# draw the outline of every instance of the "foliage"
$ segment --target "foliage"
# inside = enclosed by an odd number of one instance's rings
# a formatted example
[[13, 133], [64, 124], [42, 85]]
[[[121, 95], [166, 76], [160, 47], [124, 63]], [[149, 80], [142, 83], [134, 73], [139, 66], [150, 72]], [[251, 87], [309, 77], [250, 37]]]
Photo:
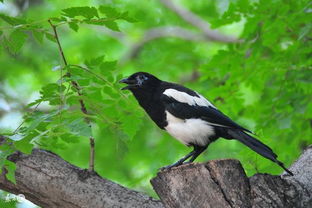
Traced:
[[[0, 82], [2, 86], [10, 86], [1, 90], [2, 98], [14, 103], [26, 103], [29, 99], [29, 95], [36, 91], [40, 92], [39, 98], [19, 110], [24, 113], [22, 126], [15, 132], [10, 129], [0, 129], [11, 139], [1, 147], [1, 165], [6, 165], [12, 177], [14, 167], [4, 159], [16, 149], [29, 154], [34, 147], [46, 148], [59, 154], [67, 160], [81, 167], [88, 167], [88, 139], [92, 134], [96, 140], [96, 171], [103, 176], [127, 186], [150, 192], [149, 179], [156, 173], [158, 168], [173, 162], [183, 155], [189, 150], [156, 127], [146, 116], [129, 93], [122, 92], [117, 81], [135, 71], [146, 71], [166, 80], [181, 82], [203, 94], [232, 119], [254, 131], [262, 141], [269, 145], [288, 166], [299, 154], [302, 147], [311, 143], [311, 119], [312, 115], [311, 88], [311, 6], [307, 0], [295, 1], [269, 0], [251, 1], [246, 0], [228, 1], [187, 1], [179, 2], [210, 23], [212, 27], [225, 33], [238, 35], [242, 41], [230, 44], [207, 42], [189, 41], [170, 37], [159, 39], [146, 43], [134, 59], [126, 60], [127, 55], [133, 45], [143, 37], [146, 30], [156, 27], [172, 25], [196, 31], [175, 14], [164, 7], [157, 1], [125, 1], [117, 0], [112, 4], [98, 5], [94, 2], [84, 1], [75, 4], [62, 1], [55, 1], [32, 6], [15, 17], [4, 14], [0, 15], [1, 54], [0, 60], [4, 69], [0, 71]], [[240, 159], [249, 175], [258, 171], [276, 174], [282, 172], [279, 167], [267, 160], [262, 158], [235, 141], [219, 140], [210, 146], [208, 150], [198, 161], [216, 158], [234, 157]], [[64, 65], [59, 55], [55, 37], [48, 18], [56, 28], [68, 63]], [[88, 110], [87, 116], [82, 113], [79, 103], [80, 99], [84, 101]], [[72, 85], [73, 80], [79, 84], [81, 96]], [[188, 79], [197, 73], [201, 74], [199, 79]], [[91, 129], [86, 121], [87, 118], [93, 124]], [[11, 91], [18, 91], [16, 95]]]

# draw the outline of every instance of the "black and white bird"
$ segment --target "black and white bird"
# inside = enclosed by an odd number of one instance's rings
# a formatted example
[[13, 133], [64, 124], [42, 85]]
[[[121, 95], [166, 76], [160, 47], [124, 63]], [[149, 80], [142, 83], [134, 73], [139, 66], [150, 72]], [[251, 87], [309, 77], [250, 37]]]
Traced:
[[157, 125], [161, 129], [165, 130], [172, 136], [187, 146], [193, 146], [194, 150], [175, 163], [164, 168], [168, 168], [178, 166], [184, 163], [193, 162], [203, 151], [207, 149], [208, 145], [220, 137], [231, 140], [236, 139], [264, 157], [276, 163], [291, 175], [293, 175], [284, 165], [283, 163], [277, 160], [277, 156], [272, 149], [258, 140], [251, 136], [252, 132], [234, 122], [220, 111], [210, 102], [201, 95], [196, 92], [181, 85], [160, 80], [156, 77], [146, 72], [137, 72], [126, 78], [119, 81], [128, 85], [122, 89], [131, 91], [140, 105]]

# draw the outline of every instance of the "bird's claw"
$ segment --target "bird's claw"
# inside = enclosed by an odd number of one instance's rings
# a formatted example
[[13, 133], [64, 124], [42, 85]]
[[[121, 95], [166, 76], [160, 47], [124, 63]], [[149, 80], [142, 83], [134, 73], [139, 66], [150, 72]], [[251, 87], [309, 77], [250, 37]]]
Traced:
[[177, 162], [173, 164], [159, 168], [160, 171], [168, 170], [174, 167], [178, 167], [178, 166], [191, 163], [192, 162], [188, 161], [186, 162]]
[[173, 165], [170, 165], [159, 168], [160, 171], [162, 171], [170, 169], [173, 167], [179, 166], [177, 165], [171, 164]]

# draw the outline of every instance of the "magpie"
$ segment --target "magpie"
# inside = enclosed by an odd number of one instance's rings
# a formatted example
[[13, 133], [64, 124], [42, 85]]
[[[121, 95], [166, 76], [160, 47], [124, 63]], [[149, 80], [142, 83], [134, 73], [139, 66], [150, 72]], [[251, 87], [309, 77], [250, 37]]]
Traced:
[[210, 102], [197, 92], [178, 84], [164, 81], [161, 80], [151, 74], [144, 72], [137, 72], [126, 78], [119, 81], [128, 85], [121, 90], [130, 90], [135, 97], [141, 107], [145, 110], [148, 115], [156, 124], [160, 128], [168, 132], [173, 137], [185, 145], [194, 147], [192, 151], [181, 159], [175, 163], [163, 168], [169, 168], [192, 162], [204, 151], [206, 150], [209, 144], [221, 137], [229, 140], [233, 139], [237, 140], [262, 156], [276, 163], [284, 169], [288, 174], [293, 175], [293, 173], [286, 168], [283, 163], [277, 160], [277, 155], [273, 152], [271, 148], [261, 142], [252, 136], [252, 132], [236, 123], [220, 111]]

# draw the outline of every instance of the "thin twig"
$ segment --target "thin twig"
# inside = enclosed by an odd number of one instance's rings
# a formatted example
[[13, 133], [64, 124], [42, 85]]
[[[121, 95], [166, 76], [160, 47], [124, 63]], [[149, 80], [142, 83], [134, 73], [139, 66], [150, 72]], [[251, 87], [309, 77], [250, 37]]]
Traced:
[[106, 83], [108, 82], [106, 79], [97, 74], [93, 72], [87, 68], [79, 65], [72, 64], [69, 66], [73, 66], [81, 69], [93, 75], [100, 80]]
[[58, 34], [56, 28], [55, 24], [54, 26], [51, 20], [49, 19], [48, 21], [53, 29], [55, 39], [57, 42], [58, 47], [61, 57], [63, 60], [65, 66], [69, 65], [67, 64], [67, 60], [66, 59], [62, 48], [59, 40]]
[[[61, 45], [56, 28], [57, 26], [53, 24], [51, 20], [49, 19], [48, 21], [51, 26], [53, 30], [55, 39], [57, 43], [59, 50], [61, 56], [65, 66], [68, 66], [68, 64]], [[95, 149], [94, 147], [95, 145], [94, 139], [91, 135], [90, 138], [90, 150], [89, 167], [89, 171], [94, 171], [94, 159]], [[88, 111], [84, 102], [83, 99], [79, 99], [80, 106], [83, 113], [83, 114], [88, 115]], [[76, 89], [79, 96], [82, 96], [82, 93], [79, 84], [75, 81], [71, 81], [72, 86]], [[90, 120], [86, 117], [84, 119], [91, 129], [91, 124]], [[67, 75], [67, 76], [71, 76], [70, 72], [68, 70]]]

